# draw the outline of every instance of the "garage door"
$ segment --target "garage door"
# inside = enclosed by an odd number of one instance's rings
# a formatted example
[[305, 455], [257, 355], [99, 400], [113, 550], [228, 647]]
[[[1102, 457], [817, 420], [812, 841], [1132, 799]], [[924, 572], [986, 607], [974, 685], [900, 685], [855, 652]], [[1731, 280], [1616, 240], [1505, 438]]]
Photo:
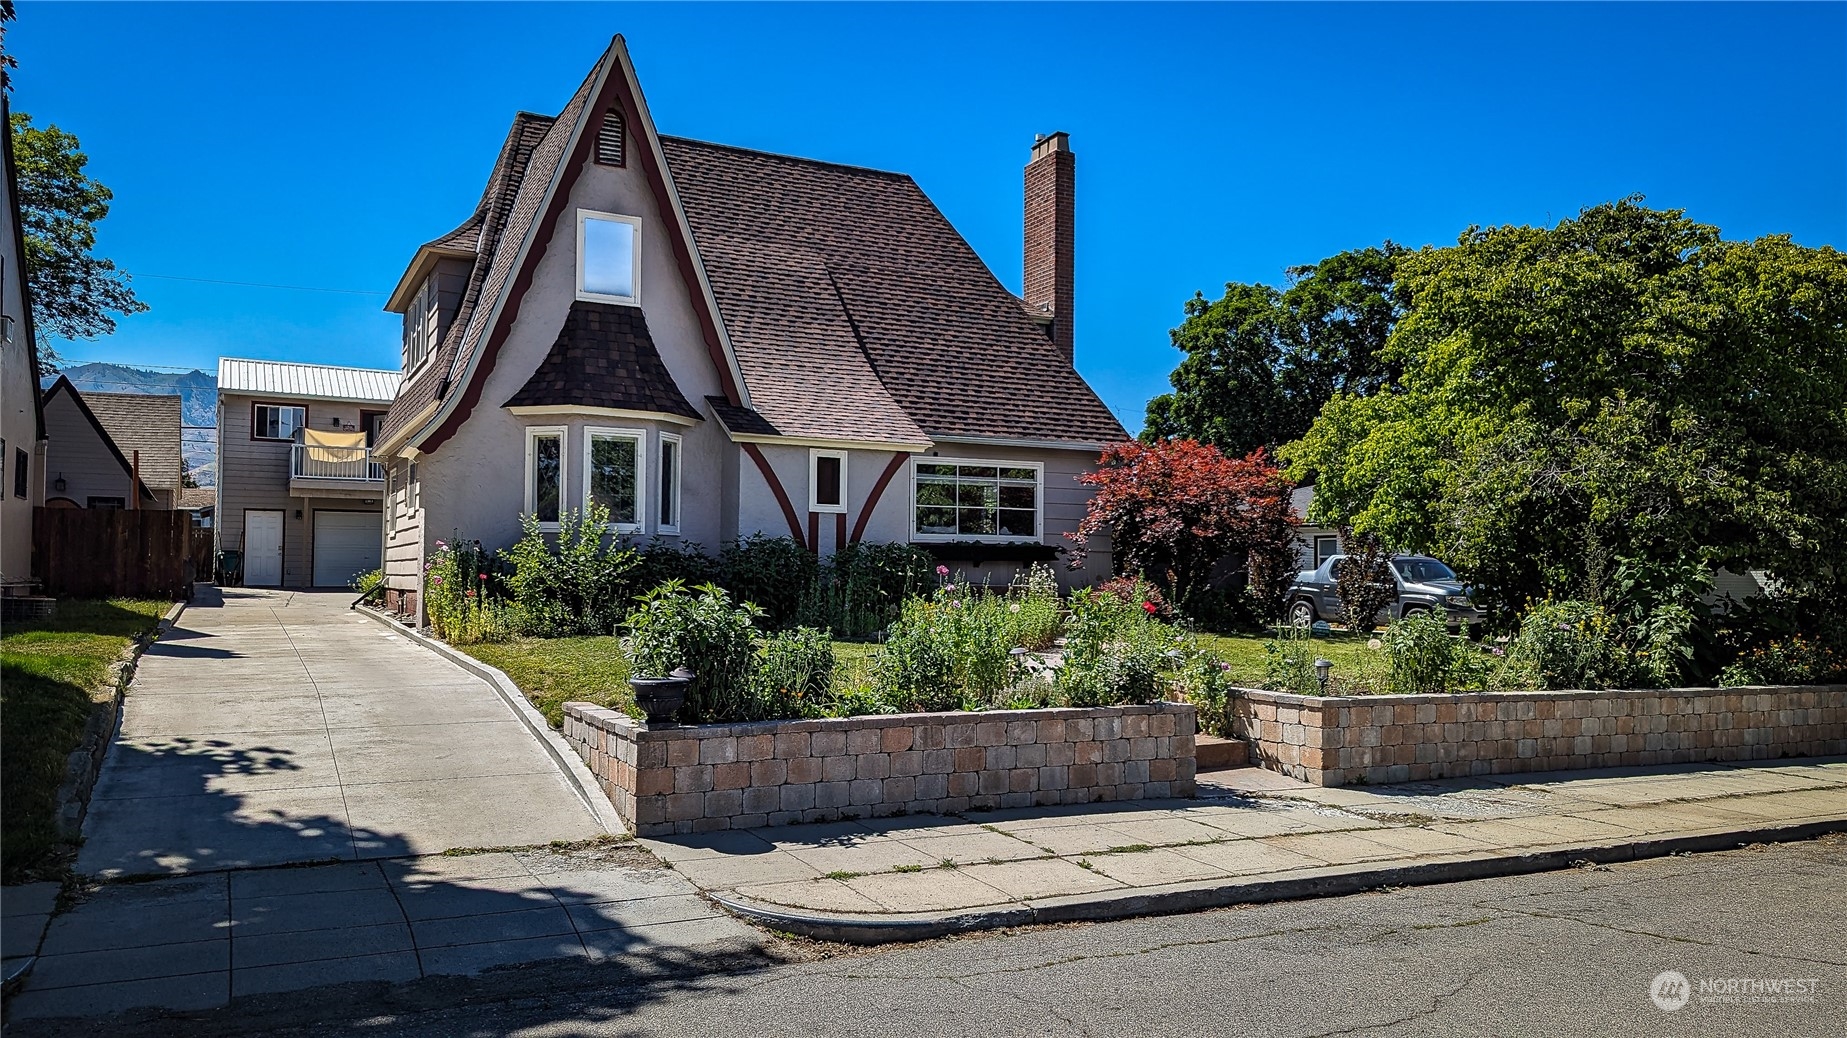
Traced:
[[382, 531], [380, 514], [331, 511], [315, 511], [314, 516], [313, 549], [313, 582], [315, 586], [346, 586], [356, 574], [378, 569], [381, 565], [380, 546]]

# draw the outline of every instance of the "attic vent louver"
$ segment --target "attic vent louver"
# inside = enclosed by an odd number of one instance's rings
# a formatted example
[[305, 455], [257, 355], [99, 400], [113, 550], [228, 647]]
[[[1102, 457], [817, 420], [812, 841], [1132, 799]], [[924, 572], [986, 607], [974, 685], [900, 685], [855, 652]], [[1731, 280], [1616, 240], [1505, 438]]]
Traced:
[[620, 167], [625, 165], [625, 125], [623, 117], [619, 111], [612, 110], [605, 113], [597, 138], [596, 163]]

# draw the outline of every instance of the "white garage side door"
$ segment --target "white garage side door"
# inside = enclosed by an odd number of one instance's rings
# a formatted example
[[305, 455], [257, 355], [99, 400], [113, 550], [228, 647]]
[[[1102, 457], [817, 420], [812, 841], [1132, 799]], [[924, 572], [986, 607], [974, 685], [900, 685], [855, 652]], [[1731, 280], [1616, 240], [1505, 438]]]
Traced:
[[313, 553], [313, 584], [320, 587], [346, 586], [356, 574], [381, 568], [381, 514], [332, 511], [315, 511], [314, 516]]

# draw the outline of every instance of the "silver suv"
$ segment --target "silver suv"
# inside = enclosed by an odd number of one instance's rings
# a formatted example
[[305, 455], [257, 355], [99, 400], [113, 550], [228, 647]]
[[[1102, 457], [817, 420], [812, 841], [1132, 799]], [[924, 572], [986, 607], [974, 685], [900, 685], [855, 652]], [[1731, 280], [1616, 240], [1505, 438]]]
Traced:
[[[1395, 555], [1389, 560], [1397, 590], [1396, 600], [1379, 612], [1376, 622], [1383, 623], [1394, 619], [1430, 612], [1444, 612], [1451, 627], [1479, 623], [1483, 615], [1455, 574], [1444, 562], [1423, 555]], [[1337, 621], [1345, 619], [1337, 587], [1338, 573], [1348, 556], [1334, 555], [1316, 569], [1299, 571], [1286, 596], [1286, 620], [1296, 626], [1309, 626], [1318, 620]]]

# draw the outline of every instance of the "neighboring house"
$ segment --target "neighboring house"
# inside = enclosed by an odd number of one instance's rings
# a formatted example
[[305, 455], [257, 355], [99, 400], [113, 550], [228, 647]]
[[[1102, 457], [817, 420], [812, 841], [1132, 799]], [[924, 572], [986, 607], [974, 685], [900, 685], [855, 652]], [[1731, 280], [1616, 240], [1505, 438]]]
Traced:
[[[954, 569], [1004, 582], [1025, 561], [1049, 558], [1081, 521], [1090, 493], [1076, 478], [1094, 468], [1102, 446], [1127, 434], [1073, 367], [1074, 158], [1065, 133], [1039, 138], [1025, 172], [1025, 300], [1011, 295], [909, 176], [658, 135], [619, 36], [558, 117], [517, 114], [475, 213], [454, 231], [419, 248], [386, 307], [404, 315], [404, 384], [385, 423], [378, 453], [387, 456], [387, 600], [409, 613], [434, 542], [461, 536], [504, 547], [519, 536], [522, 513], [553, 527], [563, 512], [595, 501], [609, 507], [619, 533], [716, 548], [750, 533], [789, 536], [823, 554], [862, 540], [923, 543]], [[1110, 570], [1106, 543], [1083, 571], [1063, 580], [1101, 580]]]
[[195, 525], [201, 528], [212, 528], [217, 493], [214, 487], [182, 487], [179, 496], [177, 508], [193, 513]]
[[219, 552], [238, 552], [244, 584], [252, 586], [346, 586], [354, 575], [380, 568], [382, 553], [380, 516], [385, 487], [383, 468], [373, 461], [372, 445], [401, 378], [398, 372], [333, 366], [223, 358], [218, 371], [217, 499], [213, 524]]
[[[0, 207], [0, 327], [0, 595], [29, 594], [33, 584], [34, 507], [43, 504], [46, 433], [33, 323], [23, 264], [24, 246], [12, 136], [8, 133], [3, 147], [5, 174], [0, 189], [6, 193]], [[5, 94], [0, 92], [0, 120], [9, 119]]]
[[1314, 485], [1297, 487], [1292, 493], [1291, 505], [1299, 524], [1293, 527], [1298, 556], [1303, 569], [1316, 569], [1329, 558], [1342, 552], [1339, 530], [1332, 527], [1309, 525], [1306, 521], [1314, 496]]
[[45, 457], [46, 507], [173, 509], [181, 480], [181, 438], [180, 397], [135, 394], [82, 393], [62, 375], [44, 395], [45, 423], [50, 442]]

